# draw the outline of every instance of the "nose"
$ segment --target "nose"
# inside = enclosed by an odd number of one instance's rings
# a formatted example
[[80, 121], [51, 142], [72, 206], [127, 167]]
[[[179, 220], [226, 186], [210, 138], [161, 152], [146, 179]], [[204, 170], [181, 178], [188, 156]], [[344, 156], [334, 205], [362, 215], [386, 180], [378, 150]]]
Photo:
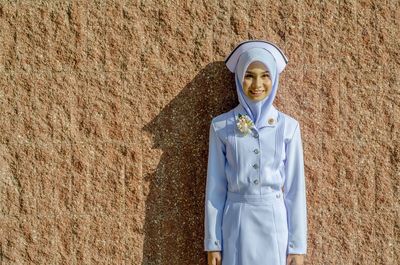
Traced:
[[256, 77], [253, 83], [253, 84], [255, 87], [256, 88], [262, 88], [262, 79], [260, 77]]

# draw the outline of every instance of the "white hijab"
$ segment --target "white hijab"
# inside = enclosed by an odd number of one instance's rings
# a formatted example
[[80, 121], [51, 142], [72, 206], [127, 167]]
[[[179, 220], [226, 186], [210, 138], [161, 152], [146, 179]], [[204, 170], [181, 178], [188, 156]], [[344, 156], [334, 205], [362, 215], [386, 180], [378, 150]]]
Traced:
[[[267, 114], [272, 105], [277, 91], [279, 80], [279, 74], [277, 70], [277, 65], [276, 61], [274, 57], [270, 52], [265, 49], [261, 48], [251, 48], [241, 54], [237, 63], [235, 70], [235, 76], [236, 88], [238, 96], [238, 100], [254, 123], [256, 128], [259, 129], [267, 125]], [[244, 78], [245, 73], [249, 65], [254, 61], [258, 61], [264, 64], [270, 73], [270, 77], [272, 82], [272, 89], [270, 93], [267, 97], [260, 101], [254, 101], [245, 95], [242, 85]]]

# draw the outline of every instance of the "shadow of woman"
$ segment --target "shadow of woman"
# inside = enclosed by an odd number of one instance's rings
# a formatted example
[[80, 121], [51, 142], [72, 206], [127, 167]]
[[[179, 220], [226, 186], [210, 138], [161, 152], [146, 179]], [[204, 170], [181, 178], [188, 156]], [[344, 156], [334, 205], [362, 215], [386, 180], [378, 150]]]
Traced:
[[143, 265], [160, 264], [206, 264], [206, 256], [203, 249], [204, 217], [204, 195], [207, 169], [209, 128], [212, 117], [230, 110], [238, 104], [236, 94], [233, 75], [227, 70], [223, 62], [212, 62], [200, 71], [196, 76], [152, 121], [145, 125], [143, 129], [153, 135], [153, 144], [152, 148], [161, 149], [163, 153], [156, 169], [152, 172], [144, 172], [144, 180], [150, 183], [150, 189], [146, 203], [146, 214], [144, 228]]

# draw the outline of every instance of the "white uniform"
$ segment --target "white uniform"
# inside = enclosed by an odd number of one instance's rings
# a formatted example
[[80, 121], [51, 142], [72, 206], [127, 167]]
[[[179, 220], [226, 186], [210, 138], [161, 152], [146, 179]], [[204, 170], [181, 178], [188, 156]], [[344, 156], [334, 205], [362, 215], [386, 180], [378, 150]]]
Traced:
[[287, 253], [306, 254], [307, 246], [307, 220], [305, 183], [302, 142], [299, 123], [293, 118], [279, 111], [272, 105], [268, 112], [268, 125], [260, 129], [253, 128], [251, 133], [245, 136], [237, 129], [235, 121], [239, 114], [246, 114], [245, 110], [240, 103], [237, 107], [212, 119], [210, 127], [207, 177], [205, 203], [205, 228], [204, 251], [222, 250], [222, 265], [285, 265]]

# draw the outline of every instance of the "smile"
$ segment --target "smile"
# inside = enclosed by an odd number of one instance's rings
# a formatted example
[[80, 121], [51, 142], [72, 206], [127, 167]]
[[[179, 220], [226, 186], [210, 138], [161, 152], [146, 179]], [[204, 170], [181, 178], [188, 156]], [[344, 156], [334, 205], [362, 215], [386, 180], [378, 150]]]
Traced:
[[250, 91], [250, 93], [252, 93], [254, 95], [260, 95], [266, 90], [261, 90], [259, 91]]

